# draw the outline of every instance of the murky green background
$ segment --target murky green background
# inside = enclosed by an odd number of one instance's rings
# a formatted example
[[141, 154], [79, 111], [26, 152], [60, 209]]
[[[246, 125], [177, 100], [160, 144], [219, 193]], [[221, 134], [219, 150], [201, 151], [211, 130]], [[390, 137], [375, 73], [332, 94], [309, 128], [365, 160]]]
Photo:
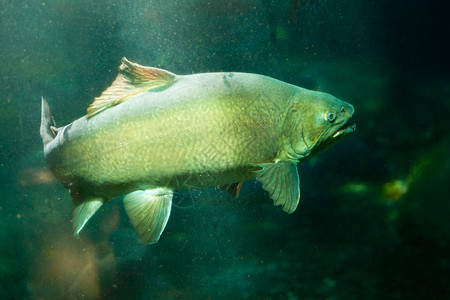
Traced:
[[[444, 299], [449, 297], [450, 235], [449, 161], [450, 147], [449, 129], [450, 93], [449, 69], [445, 62], [449, 55], [447, 9], [437, 1], [300, 0], [176, 1], [0, 0], [0, 299]], [[238, 71], [264, 74], [300, 86], [330, 93], [353, 104], [356, 110], [357, 132], [322, 154], [299, 166], [302, 198], [298, 210], [290, 216], [275, 207], [257, 182], [246, 182], [237, 200], [216, 188], [177, 193], [169, 222], [158, 244], [149, 246], [142, 243], [130, 224], [119, 199], [108, 202], [89, 222], [78, 240], [71, 235], [71, 200], [68, 192], [51, 177], [44, 163], [39, 132], [41, 95], [49, 101], [57, 124], [64, 125], [83, 115], [89, 103], [112, 83], [122, 56], [141, 64], [163, 68], [178, 74], [219, 71]]]

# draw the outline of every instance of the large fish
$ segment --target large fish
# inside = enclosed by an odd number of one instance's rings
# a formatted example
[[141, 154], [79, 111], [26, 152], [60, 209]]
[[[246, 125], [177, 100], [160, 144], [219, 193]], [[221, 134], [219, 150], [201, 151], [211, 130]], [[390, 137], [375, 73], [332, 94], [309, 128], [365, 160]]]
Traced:
[[242, 182], [256, 178], [269, 193], [275, 204], [288, 213], [294, 212], [300, 199], [300, 188], [297, 163], [354, 131], [355, 127], [349, 121], [354, 112], [353, 106], [328, 94], [308, 90], [261, 75], [242, 73], [207, 73], [182, 76], [160, 69], [138, 65], [123, 58], [116, 80], [89, 106], [87, 115], [63, 127], [56, 128], [47, 103], [43, 98], [40, 133], [43, 141], [45, 158], [52, 172], [69, 190], [74, 204], [73, 223], [76, 236], [103, 203], [119, 195], [124, 195], [124, 206], [132, 224], [146, 243], [156, 243], [164, 229], [170, 215], [173, 193], [185, 189], [220, 185], [236, 196]]

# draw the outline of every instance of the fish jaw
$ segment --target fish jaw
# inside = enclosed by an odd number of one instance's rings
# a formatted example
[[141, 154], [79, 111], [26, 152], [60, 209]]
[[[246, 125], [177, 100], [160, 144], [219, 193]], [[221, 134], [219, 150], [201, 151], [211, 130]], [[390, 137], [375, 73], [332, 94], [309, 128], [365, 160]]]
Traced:
[[340, 124], [335, 133], [315, 147], [311, 152], [309, 155], [310, 156], [317, 154], [324, 151], [328, 149], [347, 136], [351, 134], [356, 131], [356, 124], [349, 121], [348, 119], [347, 121]]
[[331, 139], [343, 138], [344, 137], [352, 133], [356, 130], [356, 124], [351, 121], [353, 115], [355, 111], [353, 106], [347, 102], [343, 102], [345, 103], [341, 106], [341, 113], [343, 113], [347, 114], [347, 120], [343, 122], [342, 123], [331, 137]]
[[356, 125], [355, 123], [351, 123], [348, 121], [340, 127], [333, 135], [331, 138], [331, 139], [342, 138], [352, 133], [356, 130]]

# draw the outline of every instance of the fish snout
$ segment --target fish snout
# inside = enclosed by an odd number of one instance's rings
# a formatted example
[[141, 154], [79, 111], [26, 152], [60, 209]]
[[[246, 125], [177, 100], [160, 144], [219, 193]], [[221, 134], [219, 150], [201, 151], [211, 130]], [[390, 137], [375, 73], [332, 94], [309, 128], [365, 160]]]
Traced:
[[344, 113], [348, 114], [350, 118], [354, 113], [354, 108], [351, 104], [344, 102], [340, 109], [341, 112]]

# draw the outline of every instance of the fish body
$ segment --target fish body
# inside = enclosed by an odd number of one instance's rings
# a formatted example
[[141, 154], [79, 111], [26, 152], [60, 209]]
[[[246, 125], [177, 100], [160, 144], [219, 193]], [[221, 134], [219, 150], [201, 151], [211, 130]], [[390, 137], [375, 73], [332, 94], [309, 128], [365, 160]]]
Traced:
[[124, 203], [131, 222], [146, 242], [155, 243], [159, 238], [169, 218], [173, 193], [185, 189], [220, 185], [231, 187], [235, 194], [240, 182], [257, 178], [269, 192], [275, 203], [291, 214], [296, 208], [300, 197], [298, 174], [296, 164], [318, 148], [323, 147], [352, 132], [355, 128], [347, 123], [354, 111], [351, 105], [328, 94], [311, 91], [262, 75], [243, 73], [209, 73], [179, 76], [164, 70], [142, 66], [123, 59], [117, 79], [89, 108], [87, 115], [61, 128], [54, 127], [48, 104], [42, 100], [41, 136], [44, 144], [44, 155], [51, 171], [70, 191], [74, 204], [74, 230], [77, 235], [89, 219], [104, 202], [120, 195], [125, 195]]

